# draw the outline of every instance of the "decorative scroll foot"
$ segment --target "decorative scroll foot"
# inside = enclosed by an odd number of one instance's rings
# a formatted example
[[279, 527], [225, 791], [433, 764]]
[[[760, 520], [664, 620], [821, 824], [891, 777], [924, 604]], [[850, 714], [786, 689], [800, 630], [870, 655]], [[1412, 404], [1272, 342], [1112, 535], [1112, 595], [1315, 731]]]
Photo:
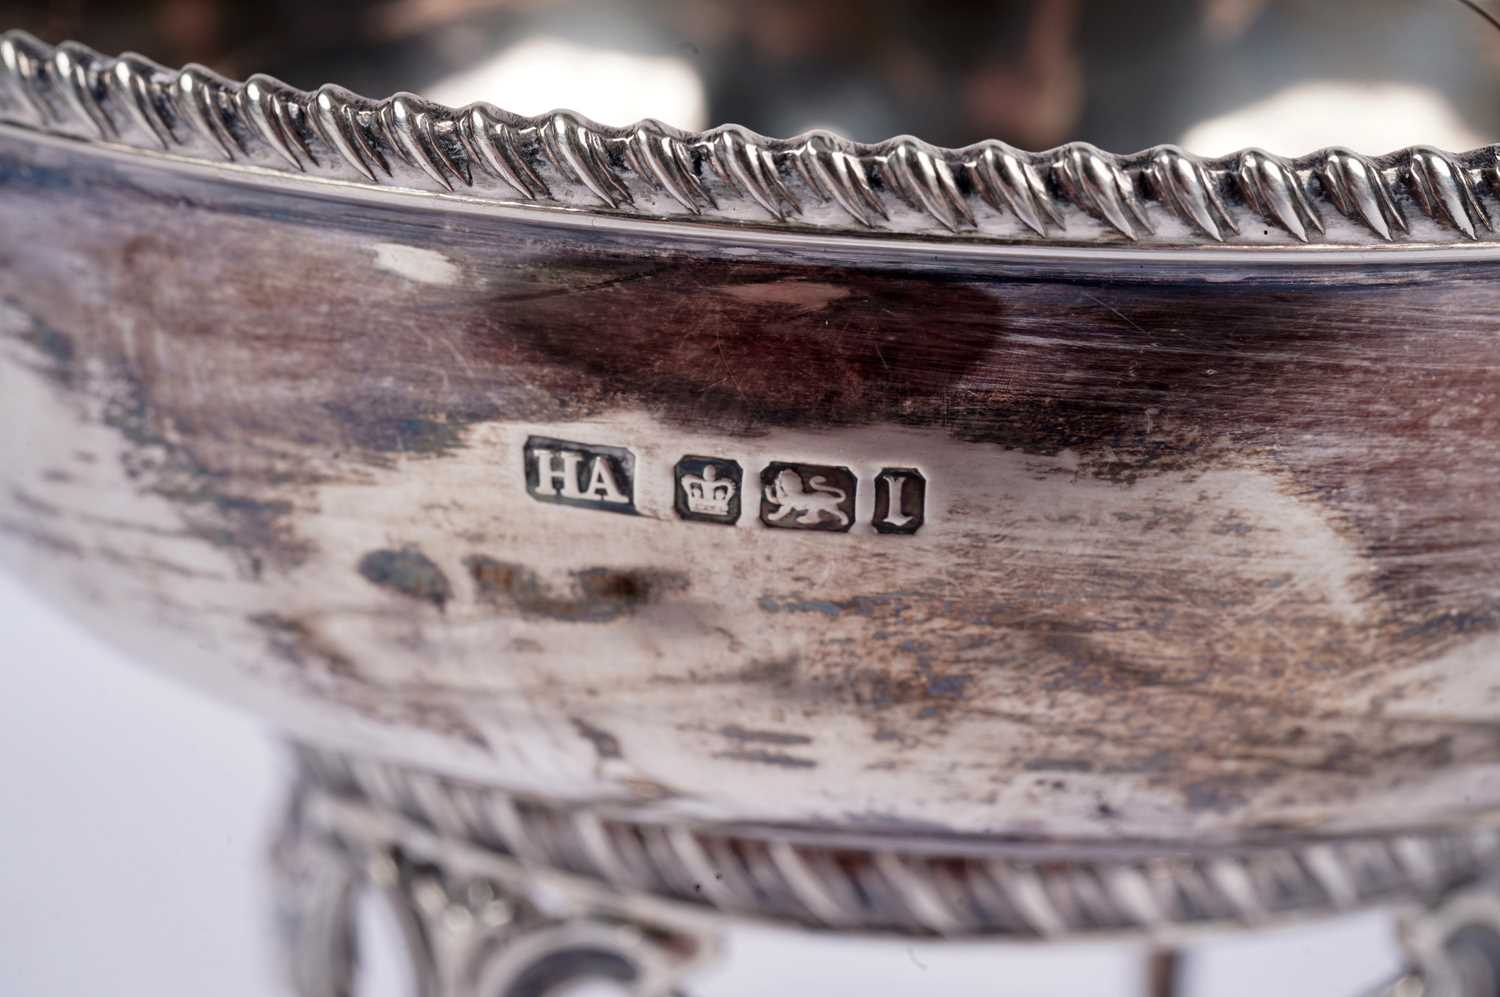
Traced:
[[1379, 997], [1500, 997], [1500, 881], [1492, 877], [1453, 894], [1436, 907], [1406, 916], [1400, 926], [1401, 942], [1412, 968], [1382, 991]]
[[440, 856], [404, 847], [371, 817], [362, 829], [349, 812], [332, 816], [304, 786], [296, 791], [281, 835], [273, 848], [272, 867], [276, 883], [278, 930], [292, 992], [299, 997], [349, 997], [358, 992], [360, 908], [373, 903], [397, 928], [413, 997], [549, 997], [589, 986], [588, 993], [617, 993], [634, 997], [665, 997], [676, 992], [683, 976], [713, 953], [713, 938], [675, 925], [591, 907], [550, 886], [546, 874], [502, 867], [484, 870], [458, 856]]

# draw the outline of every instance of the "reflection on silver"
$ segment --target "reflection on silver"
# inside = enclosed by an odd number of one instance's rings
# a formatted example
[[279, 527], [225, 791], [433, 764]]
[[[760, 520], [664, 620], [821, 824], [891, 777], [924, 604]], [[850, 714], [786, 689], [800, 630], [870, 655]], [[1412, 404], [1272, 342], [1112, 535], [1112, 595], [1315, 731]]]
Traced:
[[822, 132], [776, 141], [730, 125], [692, 134], [648, 120], [625, 128], [603, 127], [567, 111], [529, 119], [481, 103], [453, 109], [404, 93], [376, 102], [331, 85], [306, 94], [263, 75], [236, 84], [195, 65], [174, 72], [134, 56], [107, 59], [77, 44], [48, 47], [21, 32], [0, 38], [0, 120], [87, 141], [168, 151], [175, 156], [513, 203], [538, 204], [649, 218], [768, 224], [795, 230], [947, 236], [1012, 243], [1295, 246], [1303, 244], [1450, 243], [1493, 239], [1491, 218], [1500, 203], [1489, 181], [1494, 149], [1455, 154], [1421, 146], [1376, 158], [1337, 148], [1290, 160], [1256, 150], [1205, 160], [1169, 146], [1117, 157], [1080, 142], [1032, 155], [995, 141], [948, 150], [905, 137], [865, 146]]
[[[1047, 848], [936, 837], [924, 841], [675, 823], [527, 798], [394, 767], [307, 752], [305, 791], [278, 854], [292, 973], [301, 994], [345, 997], [356, 969], [352, 926], [363, 903], [376, 903], [397, 929], [419, 994], [533, 994], [591, 977], [644, 994], [667, 993], [714, 945], [705, 928], [722, 914], [833, 931], [885, 931], [899, 936], [1057, 938], [1123, 933], [1154, 937], [1188, 928], [1265, 923], [1398, 901], [1444, 904], [1410, 936], [1417, 968], [1395, 987], [1474, 994], [1494, 967], [1493, 913], [1448, 895], [1493, 865], [1498, 842], [1492, 825], [1346, 838], [1283, 838], [1274, 846], [1164, 850], [1057, 841]], [[302, 176], [359, 187], [350, 198], [392, 191], [431, 207], [450, 197], [524, 214], [538, 206], [572, 212], [581, 223], [716, 232], [839, 241], [864, 251], [915, 235], [947, 248], [1052, 252], [1076, 259], [1090, 251], [1199, 260], [1206, 246], [1224, 252], [1389, 246], [1414, 260], [1426, 245], [1500, 251], [1493, 225], [1500, 198], [1494, 147], [1457, 154], [1422, 146], [1380, 157], [1332, 147], [1293, 160], [1252, 149], [1207, 159], [1167, 146], [1119, 157], [1079, 142], [1034, 155], [995, 141], [947, 150], [907, 137], [864, 146], [821, 132], [779, 141], [733, 127], [686, 133], [652, 121], [610, 129], [566, 111], [525, 118], [482, 103], [455, 109], [405, 94], [374, 102], [329, 85], [308, 94], [261, 75], [238, 84], [193, 65], [180, 71], [11, 33], [0, 38], [0, 120], [45, 140], [198, 169], [230, 168], [287, 184]], [[719, 476], [734, 460], [682, 476], [681, 518], [736, 523], [739, 496], [757, 501], [765, 526], [838, 531], [853, 526], [856, 479], [840, 466], [789, 466], [759, 481]], [[534, 498], [634, 512], [629, 451], [537, 438], [529, 482]], [[877, 501], [869, 526], [883, 533], [915, 532], [923, 518], [916, 468], [887, 468], [869, 485]], [[452, 285], [460, 266], [433, 249], [375, 243], [376, 265], [418, 285]]]

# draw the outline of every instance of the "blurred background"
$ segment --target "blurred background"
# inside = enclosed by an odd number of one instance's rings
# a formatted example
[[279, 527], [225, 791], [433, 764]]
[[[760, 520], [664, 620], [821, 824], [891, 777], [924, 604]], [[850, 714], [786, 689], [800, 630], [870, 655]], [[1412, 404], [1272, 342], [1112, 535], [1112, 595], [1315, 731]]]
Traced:
[[[110, 53], [133, 49], [169, 65], [198, 62], [231, 77], [264, 71], [307, 89], [331, 80], [374, 97], [406, 89], [455, 105], [481, 99], [527, 114], [566, 105], [612, 125], [650, 116], [690, 129], [731, 121], [777, 136], [822, 126], [867, 141], [907, 132], [950, 146], [992, 137], [1033, 149], [1081, 138], [1117, 152], [1170, 142], [1213, 156], [1251, 143], [1290, 156], [1335, 143], [1374, 153], [1413, 143], [1468, 149], [1500, 136], [1500, 30], [1462, 0], [990, 0], [876, 2], [789, 0], [357, 0], [353, 2], [161, 0], [0, 0], [0, 27], [22, 27], [50, 42], [71, 38]], [[0, 994], [33, 997], [95, 993], [248, 997], [282, 993], [268, 936], [261, 862], [286, 770], [272, 739], [249, 720], [135, 668], [36, 600], [19, 580], [0, 578], [6, 688], [0, 699], [0, 828]], [[901, 942], [819, 943], [770, 931], [741, 931], [730, 938], [729, 959], [702, 987], [703, 997], [764, 993], [1153, 994], [1146, 951], [1133, 944], [1005, 951]], [[1325, 995], [1366, 993], [1397, 970], [1390, 918], [1370, 914], [1191, 949], [1181, 964], [1186, 993]], [[360, 997], [401, 995], [400, 972], [377, 957], [388, 950], [375, 924]]]
[[948, 146], [995, 137], [1034, 150], [1081, 138], [1118, 153], [1167, 142], [1216, 156], [1248, 142], [1291, 156], [1325, 144], [1347, 144], [1373, 154], [1413, 142], [1469, 147], [1500, 131], [1500, 32], [1462, 0], [850, 0], [345, 0], [331, 4], [296, 0], [147, 0], [11, 0], [0, 4], [0, 20], [51, 41], [73, 38], [109, 53], [132, 49], [174, 66], [193, 60], [234, 78], [262, 71], [307, 89], [332, 80], [371, 97], [406, 89], [453, 104], [485, 99], [524, 114], [566, 105], [611, 125], [650, 115], [687, 129], [732, 122], [775, 136], [823, 126], [867, 142], [906, 132]]

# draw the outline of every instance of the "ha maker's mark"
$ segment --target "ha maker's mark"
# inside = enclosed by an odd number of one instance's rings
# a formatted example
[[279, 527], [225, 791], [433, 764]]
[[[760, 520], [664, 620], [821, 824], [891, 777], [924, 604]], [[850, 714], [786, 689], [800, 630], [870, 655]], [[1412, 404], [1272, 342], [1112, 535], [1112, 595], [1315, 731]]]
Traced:
[[[634, 490], [637, 471], [635, 457], [629, 449], [533, 436], [526, 441], [524, 459], [527, 491], [537, 501], [636, 515]], [[855, 523], [860, 480], [853, 470], [844, 466], [771, 461], [759, 473], [758, 487], [749, 494], [759, 502], [758, 522], [771, 529], [848, 533]], [[675, 514], [684, 521], [734, 526], [741, 520], [745, 476], [740, 462], [724, 457], [686, 455], [673, 468]], [[912, 467], [885, 467], [873, 476], [873, 513], [869, 523], [878, 534], [915, 534], [925, 523], [926, 478]]]
[[629, 449], [592, 445], [534, 436], [527, 440], [524, 453], [527, 491], [539, 501], [636, 515], [634, 496], [635, 459]]

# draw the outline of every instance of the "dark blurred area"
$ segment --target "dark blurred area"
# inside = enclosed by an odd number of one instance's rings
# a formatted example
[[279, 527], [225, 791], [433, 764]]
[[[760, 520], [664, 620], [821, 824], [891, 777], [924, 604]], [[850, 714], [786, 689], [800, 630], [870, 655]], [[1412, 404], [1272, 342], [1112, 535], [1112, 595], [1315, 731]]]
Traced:
[[[704, 121], [673, 121], [690, 127], [731, 121], [778, 136], [821, 125], [867, 141], [909, 131], [941, 144], [958, 145], [994, 136], [1033, 149], [1081, 138], [1120, 152], [1179, 139], [1197, 123], [1261, 102], [1306, 80], [1401, 85], [1431, 96], [1456, 120], [1487, 137], [1500, 133], [1500, 107], [1494, 99], [1500, 79], [1500, 32], [1457, 0], [946, 0], [725, 2], [721, 0], [374, 0], [359, 2], [160, 0], [132, 4], [76, 0], [0, 1], [0, 21], [54, 41], [71, 38], [110, 53], [133, 49], [172, 66], [193, 60], [234, 78], [263, 71], [305, 88], [332, 81], [376, 97], [401, 89], [423, 92], [528, 38], [546, 37], [593, 49], [681, 60], [702, 82]], [[1336, 122], [1347, 112], [1331, 103], [1306, 113]], [[506, 93], [473, 94], [510, 107]]]

